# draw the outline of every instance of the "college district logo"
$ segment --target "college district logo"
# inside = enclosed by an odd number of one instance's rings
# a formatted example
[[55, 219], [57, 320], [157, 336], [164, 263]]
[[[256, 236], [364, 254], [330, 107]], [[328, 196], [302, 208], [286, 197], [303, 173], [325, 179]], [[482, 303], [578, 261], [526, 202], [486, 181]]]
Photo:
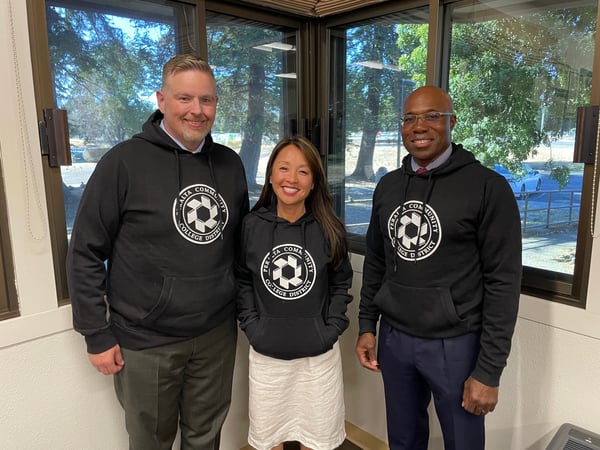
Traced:
[[[196, 184], [184, 188], [179, 194], [173, 205], [173, 219], [176, 227], [180, 234], [187, 240], [196, 244], [208, 244], [219, 238], [224, 230], [228, 220], [228, 209], [223, 199], [212, 187], [201, 184]], [[181, 212], [178, 213], [178, 206]]]
[[412, 261], [422, 260], [432, 255], [435, 251], [441, 242], [442, 232], [437, 214], [427, 204], [423, 205], [421, 201], [408, 201], [403, 205], [399, 206], [391, 215], [388, 221], [388, 233], [389, 237], [396, 249], [398, 256], [405, 260]]
[[292, 300], [300, 298], [307, 294], [314, 285], [315, 277], [315, 268], [313, 259], [306, 249], [303, 251], [302, 247], [294, 244], [284, 244], [276, 247], [268, 254], [264, 258], [261, 265], [261, 275], [263, 283], [268, 290], [275, 296], [284, 300]]

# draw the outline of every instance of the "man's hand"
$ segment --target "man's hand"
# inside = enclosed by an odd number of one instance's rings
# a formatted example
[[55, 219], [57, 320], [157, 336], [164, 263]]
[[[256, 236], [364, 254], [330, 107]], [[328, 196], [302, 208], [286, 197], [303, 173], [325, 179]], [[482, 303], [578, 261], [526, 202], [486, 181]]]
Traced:
[[484, 415], [490, 412], [494, 411], [496, 405], [498, 401], [498, 396], [499, 388], [488, 386], [478, 381], [470, 376], [464, 383], [462, 406], [465, 410], [475, 415]]
[[357, 342], [355, 350], [361, 365], [366, 368], [373, 371], [380, 372], [379, 366], [376, 357], [376, 338], [374, 334], [368, 332], [360, 335]]
[[113, 347], [99, 354], [88, 354], [88, 358], [92, 364], [97, 370], [105, 375], [111, 375], [120, 371], [124, 365], [124, 361], [120, 350], [120, 346], [118, 344]]

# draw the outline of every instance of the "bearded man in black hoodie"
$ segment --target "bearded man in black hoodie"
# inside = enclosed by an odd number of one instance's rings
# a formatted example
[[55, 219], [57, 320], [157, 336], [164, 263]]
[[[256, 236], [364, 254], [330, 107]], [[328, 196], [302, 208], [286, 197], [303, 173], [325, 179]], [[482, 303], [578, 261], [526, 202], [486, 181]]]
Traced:
[[248, 211], [248, 192], [241, 160], [234, 150], [213, 142], [210, 131], [214, 122], [218, 100], [215, 78], [207, 62], [193, 55], [178, 55], [163, 67], [162, 88], [157, 93], [159, 110], [151, 115], [140, 133], [114, 147], [100, 160], [85, 189], [74, 224], [67, 260], [68, 277], [75, 329], [85, 336], [89, 359], [96, 369], [106, 375], [113, 375], [117, 396], [124, 409], [130, 449], [148, 450], [171, 449], [179, 424], [182, 449], [215, 450], [219, 448], [221, 428], [230, 405], [237, 330], [235, 315], [236, 284], [232, 273], [241, 220]]
[[[400, 168], [389, 173], [380, 180], [374, 193], [371, 221], [367, 234], [359, 317], [359, 335], [356, 350], [361, 366], [382, 373], [385, 392], [388, 438], [391, 450], [427, 450], [429, 435], [427, 408], [433, 396], [444, 439], [444, 450], [483, 450], [485, 445], [484, 417], [497, 405], [499, 380], [508, 356], [517, 315], [521, 276], [521, 232], [519, 210], [513, 193], [504, 177], [481, 165], [469, 151], [451, 141], [451, 132], [456, 123], [451, 97], [443, 90], [432, 85], [415, 90], [406, 100], [402, 120], [402, 139], [408, 153]], [[376, 329], [379, 321], [379, 337], [376, 350]]]

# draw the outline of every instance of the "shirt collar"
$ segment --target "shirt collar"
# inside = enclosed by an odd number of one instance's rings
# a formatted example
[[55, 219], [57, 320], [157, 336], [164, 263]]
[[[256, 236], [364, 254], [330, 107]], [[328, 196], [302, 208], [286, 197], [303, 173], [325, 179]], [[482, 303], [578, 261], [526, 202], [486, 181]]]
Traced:
[[[426, 166], [426, 170], [432, 170], [442, 165], [448, 160], [451, 155], [452, 151], [452, 143], [442, 154], [440, 154], [436, 159]], [[411, 157], [411, 167], [414, 172], [421, 167], [415, 161], [413, 157]]]
[[160, 123], [160, 128], [172, 138], [182, 149], [191, 153], [196, 153], [200, 152], [205, 142], [205, 140], [202, 141], [197, 148], [193, 151], [188, 150], [184, 145], [167, 131], [164, 125], [164, 118]]

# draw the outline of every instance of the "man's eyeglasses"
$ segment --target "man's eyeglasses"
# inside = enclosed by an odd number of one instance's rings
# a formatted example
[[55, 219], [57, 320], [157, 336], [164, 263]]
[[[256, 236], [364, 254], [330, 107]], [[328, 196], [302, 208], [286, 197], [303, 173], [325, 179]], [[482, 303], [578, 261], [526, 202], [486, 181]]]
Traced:
[[453, 116], [454, 114], [450, 112], [436, 112], [434, 111], [421, 114], [406, 114], [400, 117], [400, 121], [403, 126], [411, 126], [416, 124], [418, 119], [422, 119], [424, 123], [429, 125], [437, 123], [442, 117], [447, 116]]

